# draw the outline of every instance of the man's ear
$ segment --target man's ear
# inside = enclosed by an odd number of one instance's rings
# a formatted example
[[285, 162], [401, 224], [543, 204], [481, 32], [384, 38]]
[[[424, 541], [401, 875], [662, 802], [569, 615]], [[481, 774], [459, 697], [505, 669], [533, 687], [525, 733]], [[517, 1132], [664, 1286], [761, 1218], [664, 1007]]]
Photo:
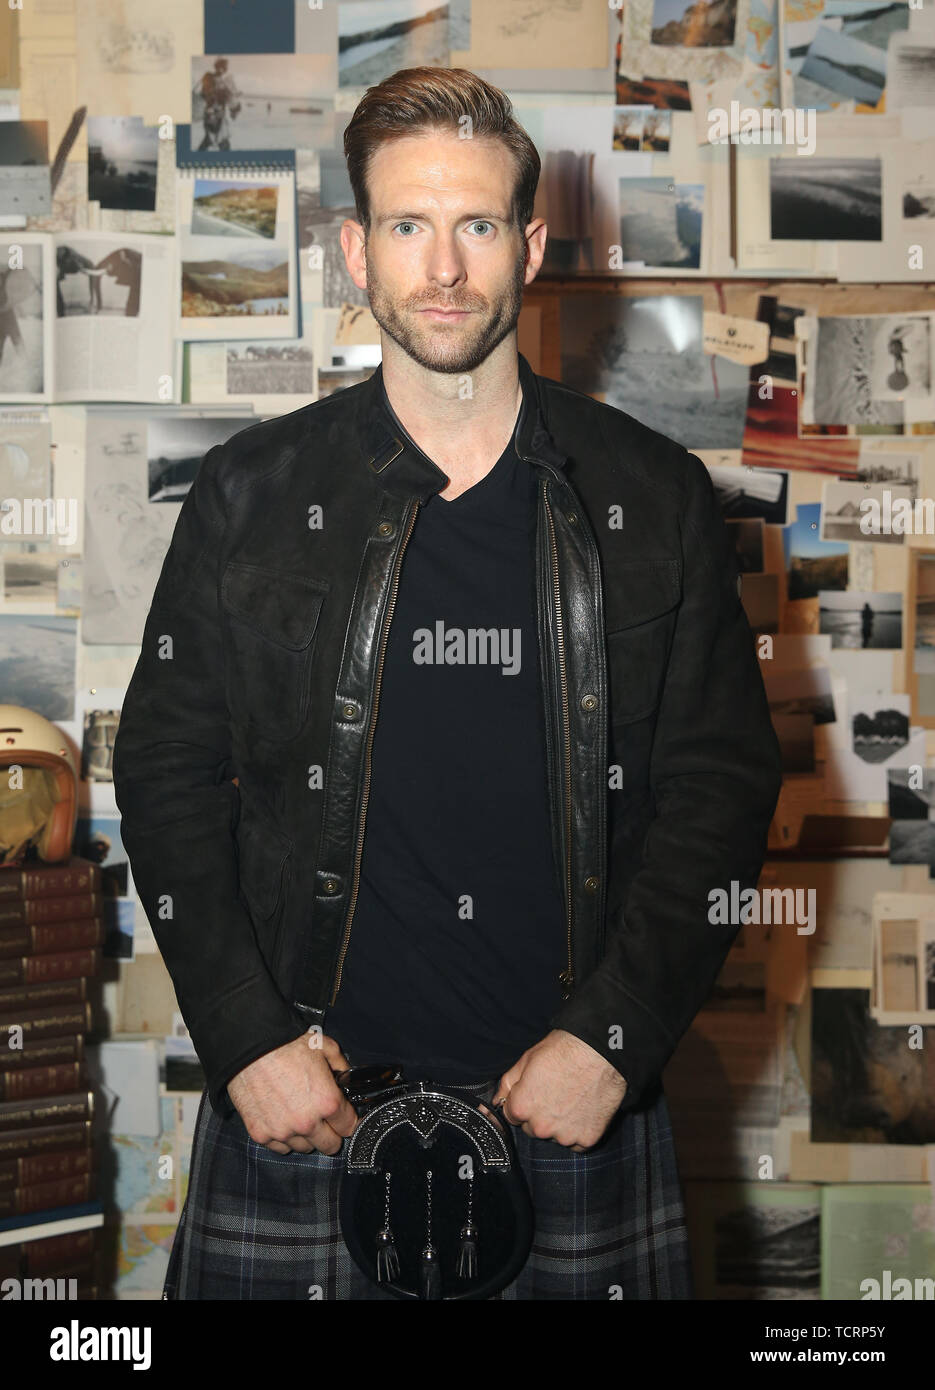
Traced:
[[346, 219], [342, 224], [340, 236], [341, 244], [348, 272], [357, 289], [366, 290], [367, 286], [365, 246], [365, 236], [362, 224], [352, 219]]
[[524, 284], [528, 285], [535, 279], [541, 266], [545, 251], [547, 236], [547, 225], [544, 219], [539, 218], [532, 221], [527, 225], [524, 234], [526, 245], [526, 263]]

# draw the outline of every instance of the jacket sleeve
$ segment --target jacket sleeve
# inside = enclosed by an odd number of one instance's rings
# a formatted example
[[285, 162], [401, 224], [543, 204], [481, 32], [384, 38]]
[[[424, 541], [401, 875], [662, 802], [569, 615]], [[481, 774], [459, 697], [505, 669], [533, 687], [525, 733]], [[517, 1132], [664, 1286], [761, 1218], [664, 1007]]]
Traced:
[[239, 814], [239, 792], [233, 776], [229, 719], [223, 683], [223, 655], [218, 602], [220, 544], [224, 527], [223, 501], [217, 475], [224, 445], [208, 450], [181, 508], [144, 628], [141, 651], [125, 696], [114, 747], [113, 772], [115, 795], [122, 818], [121, 831], [135, 883], [176, 991], [178, 1002], [206, 1075], [212, 1105], [221, 1115], [234, 1112], [225, 1086], [247, 1063], [306, 1032], [306, 1026], [277, 988], [260, 953], [253, 926], [240, 894], [235, 828]]
[[707, 996], [740, 927], [711, 923], [709, 891], [738, 882], [740, 889], [757, 886], [782, 779], [780, 749], [770, 715], [751, 628], [742, 607], [736, 560], [708, 470], [698, 457], [681, 450], [686, 488], [680, 518], [684, 586], [659, 709], [649, 775], [656, 810], [645, 838], [641, 865], [631, 880], [622, 908], [608, 917], [604, 958], [552, 1019], [552, 1026], [575, 1034], [610, 1061], [629, 1084], [620, 1109], [633, 1109], [656, 1080]]

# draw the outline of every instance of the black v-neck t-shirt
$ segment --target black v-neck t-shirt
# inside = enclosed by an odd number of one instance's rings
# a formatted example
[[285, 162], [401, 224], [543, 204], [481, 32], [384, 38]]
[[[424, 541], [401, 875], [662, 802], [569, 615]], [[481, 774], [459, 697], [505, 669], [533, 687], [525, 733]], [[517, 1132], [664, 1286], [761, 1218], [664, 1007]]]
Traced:
[[546, 1034], [562, 999], [561, 973], [567, 966], [566, 927], [551, 839], [535, 596], [535, 476], [511, 442], [491, 471], [451, 502], [435, 494], [420, 509], [404, 554], [386, 649], [373, 746], [359, 889], [337, 1000], [327, 1012], [323, 1029], [340, 1043], [353, 1063], [400, 1061], [411, 1075], [452, 1082], [497, 1077]]

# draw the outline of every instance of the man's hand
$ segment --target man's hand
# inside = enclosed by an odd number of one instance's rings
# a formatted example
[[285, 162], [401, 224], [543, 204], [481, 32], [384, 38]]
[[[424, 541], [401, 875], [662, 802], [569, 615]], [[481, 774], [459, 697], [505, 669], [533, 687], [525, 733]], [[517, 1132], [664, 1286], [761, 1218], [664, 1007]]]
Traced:
[[335, 1039], [311, 1032], [258, 1058], [231, 1079], [226, 1090], [254, 1141], [279, 1154], [294, 1152], [310, 1153], [316, 1150], [332, 1155], [339, 1153], [343, 1137], [351, 1136], [359, 1120], [356, 1112], [336, 1083], [331, 1072], [345, 1070], [349, 1065]]
[[563, 1030], [553, 1030], [541, 1041], [522, 1055], [500, 1080], [493, 1102], [506, 1098], [500, 1113], [511, 1123], [519, 1125], [529, 1137], [552, 1140], [581, 1153], [598, 1142], [626, 1094], [627, 1082], [604, 1057], [576, 1036]]

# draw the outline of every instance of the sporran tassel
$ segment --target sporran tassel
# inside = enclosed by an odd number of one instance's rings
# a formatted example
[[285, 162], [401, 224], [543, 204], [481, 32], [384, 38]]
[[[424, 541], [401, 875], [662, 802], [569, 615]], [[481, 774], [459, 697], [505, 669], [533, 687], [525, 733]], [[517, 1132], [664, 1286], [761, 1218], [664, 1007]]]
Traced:
[[377, 1282], [392, 1282], [399, 1277], [399, 1261], [394, 1239], [390, 1226], [390, 1192], [391, 1174], [388, 1170], [385, 1174], [385, 1199], [383, 1228], [377, 1233], [376, 1240], [377, 1251], [376, 1257]]
[[478, 1233], [477, 1228], [472, 1222], [473, 1175], [467, 1178], [468, 1184], [468, 1204], [466, 1221], [460, 1231], [460, 1246], [456, 1266], [456, 1274], [463, 1279], [471, 1279], [477, 1276], [477, 1249]]
[[441, 1287], [441, 1275], [437, 1251], [432, 1243], [431, 1232], [432, 1210], [432, 1170], [426, 1170], [426, 1203], [427, 1225], [426, 1244], [422, 1251], [420, 1264], [419, 1297], [426, 1300], [440, 1300], [442, 1296]]

